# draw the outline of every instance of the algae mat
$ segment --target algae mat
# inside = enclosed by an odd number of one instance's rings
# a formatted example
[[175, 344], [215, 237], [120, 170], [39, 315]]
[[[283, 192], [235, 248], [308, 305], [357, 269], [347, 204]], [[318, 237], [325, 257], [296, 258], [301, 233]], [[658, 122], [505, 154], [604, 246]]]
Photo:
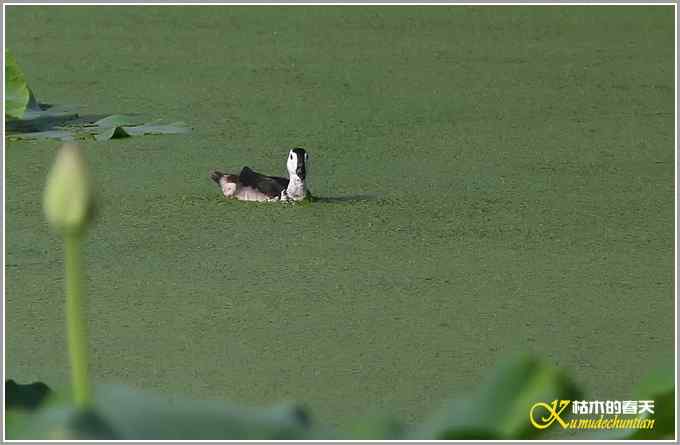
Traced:
[[[137, 112], [192, 125], [192, 134], [89, 143], [87, 149], [98, 187], [99, 216], [87, 244], [94, 378], [171, 393], [260, 404], [283, 399], [304, 400], [320, 421], [342, 425], [361, 413], [386, 410], [412, 422], [450, 397], [466, 393], [499, 358], [518, 352], [538, 352], [574, 375], [594, 399], [620, 399], [658, 359], [673, 353], [674, 128], [673, 7], [19, 7], [7, 8], [7, 41], [39, 98], [49, 103], [77, 104], [93, 113]], [[6, 146], [6, 251], [7, 375], [21, 381], [41, 379], [57, 387], [68, 383], [64, 338], [61, 246], [44, 222], [40, 206], [42, 188], [57, 142], [9, 142]], [[243, 165], [282, 175], [287, 150], [296, 144], [309, 149], [313, 193], [329, 199], [305, 206], [226, 203], [208, 178], [209, 169], [237, 170]]]

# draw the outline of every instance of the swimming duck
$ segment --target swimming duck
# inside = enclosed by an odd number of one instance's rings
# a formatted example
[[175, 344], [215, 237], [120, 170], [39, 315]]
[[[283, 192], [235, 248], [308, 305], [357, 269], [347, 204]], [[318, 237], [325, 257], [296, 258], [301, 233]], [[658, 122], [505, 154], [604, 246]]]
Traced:
[[210, 178], [218, 184], [226, 198], [248, 201], [301, 201], [309, 195], [305, 182], [309, 157], [304, 148], [294, 148], [288, 153], [287, 166], [289, 178], [262, 175], [244, 166], [239, 175], [227, 174], [217, 171], [210, 172]]

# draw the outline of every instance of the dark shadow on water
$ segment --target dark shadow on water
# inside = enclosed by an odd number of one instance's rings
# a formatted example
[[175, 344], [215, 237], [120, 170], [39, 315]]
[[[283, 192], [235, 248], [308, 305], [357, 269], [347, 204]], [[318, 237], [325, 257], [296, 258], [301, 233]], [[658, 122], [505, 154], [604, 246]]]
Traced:
[[332, 197], [328, 196], [324, 197], [322, 196], [314, 196], [312, 202], [317, 203], [337, 204], [344, 203], [351, 203], [366, 202], [377, 201], [381, 198], [379, 196], [371, 194], [357, 194], [355, 195], [338, 196]]

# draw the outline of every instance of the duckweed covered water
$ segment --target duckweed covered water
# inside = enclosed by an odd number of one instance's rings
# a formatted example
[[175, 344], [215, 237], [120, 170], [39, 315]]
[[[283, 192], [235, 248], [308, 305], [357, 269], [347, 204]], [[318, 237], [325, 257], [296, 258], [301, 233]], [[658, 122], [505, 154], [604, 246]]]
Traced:
[[[140, 113], [192, 125], [191, 134], [88, 143], [87, 150], [98, 188], [98, 222], [90, 232], [86, 249], [94, 379], [198, 398], [216, 398], [258, 404], [284, 399], [304, 400], [321, 421], [342, 425], [362, 412], [387, 411], [413, 421], [448, 398], [468, 391], [499, 358], [515, 352], [535, 352], [572, 371], [593, 399], [620, 400], [655, 362], [673, 352], [673, 206], [674, 148], [673, 7], [17, 7], [7, 8], [7, 42], [39, 98], [48, 103], [78, 104], [92, 113]], [[43, 185], [57, 142], [8, 142], [6, 146], [6, 241], [7, 377], [22, 381], [43, 380], [56, 388], [69, 382], [64, 337], [61, 244], [48, 230], [40, 206]], [[310, 151], [312, 191], [323, 200], [303, 206], [226, 203], [207, 175], [212, 168], [237, 172], [243, 164], [265, 173], [284, 174], [286, 150], [298, 144]]]

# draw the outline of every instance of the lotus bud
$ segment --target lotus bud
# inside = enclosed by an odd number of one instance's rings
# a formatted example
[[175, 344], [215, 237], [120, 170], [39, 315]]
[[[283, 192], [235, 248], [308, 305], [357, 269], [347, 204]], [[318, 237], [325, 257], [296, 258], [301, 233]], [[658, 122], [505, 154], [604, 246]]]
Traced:
[[73, 143], [66, 143], [59, 149], [53, 166], [48, 175], [44, 198], [44, 209], [48, 223], [56, 230], [64, 234], [79, 233], [84, 230], [91, 216], [92, 195], [88, 170], [81, 148]]

